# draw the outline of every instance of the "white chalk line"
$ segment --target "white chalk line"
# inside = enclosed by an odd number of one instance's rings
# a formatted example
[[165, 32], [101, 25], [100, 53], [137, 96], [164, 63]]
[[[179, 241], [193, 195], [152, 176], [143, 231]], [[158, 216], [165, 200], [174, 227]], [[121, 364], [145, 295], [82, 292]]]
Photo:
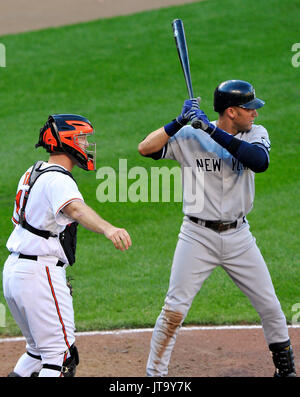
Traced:
[[[181, 328], [180, 332], [192, 331], [211, 330], [243, 330], [258, 329], [262, 329], [262, 325], [230, 325], [226, 326], [186, 326]], [[153, 332], [153, 328], [144, 328], [140, 329], [125, 329], [102, 331], [95, 331], [79, 332], [75, 333], [75, 337], [83, 336], [112, 335], [131, 334], [138, 333], [142, 333]], [[1, 338], [0, 336], [0, 343], [11, 342], [25, 341], [25, 337], [17, 337]], [[300, 328], [300, 324], [298, 325], [288, 325], [288, 328]]]

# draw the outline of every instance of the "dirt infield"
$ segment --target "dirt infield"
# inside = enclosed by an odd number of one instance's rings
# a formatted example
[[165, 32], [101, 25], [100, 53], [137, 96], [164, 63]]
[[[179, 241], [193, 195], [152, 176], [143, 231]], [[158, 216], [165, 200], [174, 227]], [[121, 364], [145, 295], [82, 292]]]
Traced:
[[[169, 377], [269, 377], [273, 375], [274, 367], [261, 328], [252, 329], [215, 329], [181, 330], [178, 336], [169, 369]], [[15, 33], [52, 26], [57, 26], [117, 15], [123, 15], [150, 9], [195, 2], [196, 0], [66, 0], [11, 0], [0, 5], [0, 35]], [[82, 336], [77, 336], [76, 344], [80, 354], [80, 363], [77, 370], [77, 377], [144, 377], [146, 363], [149, 351], [151, 331], [147, 330], [142, 332]], [[18, 358], [25, 350], [25, 341], [9, 341], [0, 343], [0, 354], [1, 360], [0, 377], [5, 377], [13, 368]], [[300, 368], [300, 330], [296, 328], [290, 328], [290, 334], [295, 354], [296, 368]]]
[[52, 27], [110, 17], [130, 14], [142, 11], [195, 2], [200, 0], [62, 0], [11, 0], [0, 2], [0, 35], [16, 33], [40, 29], [48, 27]]
[[[272, 359], [265, 341], [261, 327], [251, 329], [216, 329], [180, 330], [170, 364], [168, 376], [173, 377], [272, 377], [274, 372]], [[76, 342], [80, 355], [80, 363], [78, 367], [76, 376], [81, 377], [144, 377], [151, 336], [151, 329], [144, 332], [139, 332], [97, 335], [77, 335]], [[0, 376], [5, 377], [12, 369], [18, 358], [25, 350], [25, 342], [21, 341], [0, 343], [0, 355], [1, 359]], [[296, 368], [300, 368], [300, 347], [299, 328], [290, 328], [290, 335], [294, 350]]]

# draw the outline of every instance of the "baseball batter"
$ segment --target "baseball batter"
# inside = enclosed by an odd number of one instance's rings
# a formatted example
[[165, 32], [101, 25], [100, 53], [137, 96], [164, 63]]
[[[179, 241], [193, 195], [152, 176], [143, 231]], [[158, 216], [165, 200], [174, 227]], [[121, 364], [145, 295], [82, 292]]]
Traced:
[[[273, 357], [276, 377], [289, 377], [296, 376], [293, 353], [290, 341], [285, 317], [275, 292], [268, 269], [252, 234], [246, 216], [252, 209], [254, 198], [254, 178], [256, 172], [263, 172], [267, 170], [269, 163], [270, 142], [267, 130], [263, 126], [254, 124], [254, 120], [258, 116], [257, 109], [263, 106], [264, 102], [256, 97], [254, 89], [250, 83], [239, 80], [229, 80], [218, 85], [214, 93], [214, 109], [219, 114], [218, 121], [210, 122], [205, 114], [199, 107], [199, 100], [195, 99], [185, 101], [181, 114], [176, 119], [148, 135], [139, 145], [139, 154], [157, 159], [174, 159], [181, 165], [183, 186], [183, 208], [184, 216], [172, 264], [169, 287], [162, 310], [156, 322], [152, 337], [146, 372], [148, 376], [166, 376], [171, 355], [178, 332], [190, 308], [194, 298], [207, 278], [217, 266], [221, 266], [250, 301], [260, 316], [265, 338]], [[187, 125], [190, 120], [197, 129]]]
[[43, 146], [50, 154], [48, 162], [38, 161], [26, 171], [19, 181], [12, 220], [15, 227], [7, 242], [7, 247], [10, 253], [5, 263], [3, 273], [3, 285], [4, 295], [10, 310], [23, 335], [26, 339], [26, 352], [20, 357], [13, 371], [7, 376], [14, 377], [28, 377], [32, 376], [47, 377], [71, 377], [75, 375], [79, 359], [78, 351], [75, 344], [73, 303], [70, 288], [66, 279], [66, 268], [75, 263], [77, 227], [78, 223], [90, 231], [102, 234], [112, 241], [115, 247], [123, 251], [131, 246], [131, 240], [127, 231], [112, 225], [100, 217], [93, 209], [86, 205], [71, 172], [75, 165], [85, 170], [95, 170], [96, 145], [87, 140], [95, 132], [89, 120], [81, 116], [70, 114], [50, 115], [44, 127], [40, 131], [39, 140], [36, 147]]

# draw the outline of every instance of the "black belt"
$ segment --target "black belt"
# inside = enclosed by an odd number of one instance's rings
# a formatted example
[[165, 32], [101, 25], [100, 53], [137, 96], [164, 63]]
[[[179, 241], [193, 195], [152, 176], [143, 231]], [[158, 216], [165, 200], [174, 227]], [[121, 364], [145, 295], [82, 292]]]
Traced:
[[[20, 253], [18, 258], [25, 259], [36, 261], [38, 260], [38, 256], [36, 255], [27, 255]], [[64, 266], [64, 263], [62, 261], [58, 260], [58, 263], [57, 261], [56, 266], [60, 266], [60, 267]]]
[[224, 223], [220, 221], [214, 221], [202, 220], [195, 217], [187, 217], [193, 222], [202, 225], [215, 231], [221, 232], [224, 231], [228, 230], [232, 228], [236, 228], [238, 223], [237, 221], [230, 223]]

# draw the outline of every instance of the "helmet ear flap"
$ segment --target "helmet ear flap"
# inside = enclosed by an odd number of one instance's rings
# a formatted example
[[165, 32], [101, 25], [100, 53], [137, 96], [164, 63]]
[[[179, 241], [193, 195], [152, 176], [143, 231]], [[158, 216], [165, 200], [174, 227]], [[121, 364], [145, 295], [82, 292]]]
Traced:
[[45, 129], [44, 130], [45, 126], [40, 129], [39, 138], [38, 142], [35, 144], [35, 148], [41, 147], [39, 146], [45, 147], [43, 140], [43, 137]]
[[62, 145], [60, 137], [57, 126], [53, 117], [51, 116], [49, 116], [48, 123], [51, 130], [52, 135], [53, 137], [56, 141], [56, 146], [59, 152], [60, 151], [64, 151], [62, 147]]
[[63, 151], [61, 141], [57, 127], [54, 120], [52, 116], [49, 116], [48, 120], [44, 126], [40, 129], [39, 141], [38, 142], [35, 146], [36, 148], [40, 146], [44, 147], [49, 153], [58, 152]]

